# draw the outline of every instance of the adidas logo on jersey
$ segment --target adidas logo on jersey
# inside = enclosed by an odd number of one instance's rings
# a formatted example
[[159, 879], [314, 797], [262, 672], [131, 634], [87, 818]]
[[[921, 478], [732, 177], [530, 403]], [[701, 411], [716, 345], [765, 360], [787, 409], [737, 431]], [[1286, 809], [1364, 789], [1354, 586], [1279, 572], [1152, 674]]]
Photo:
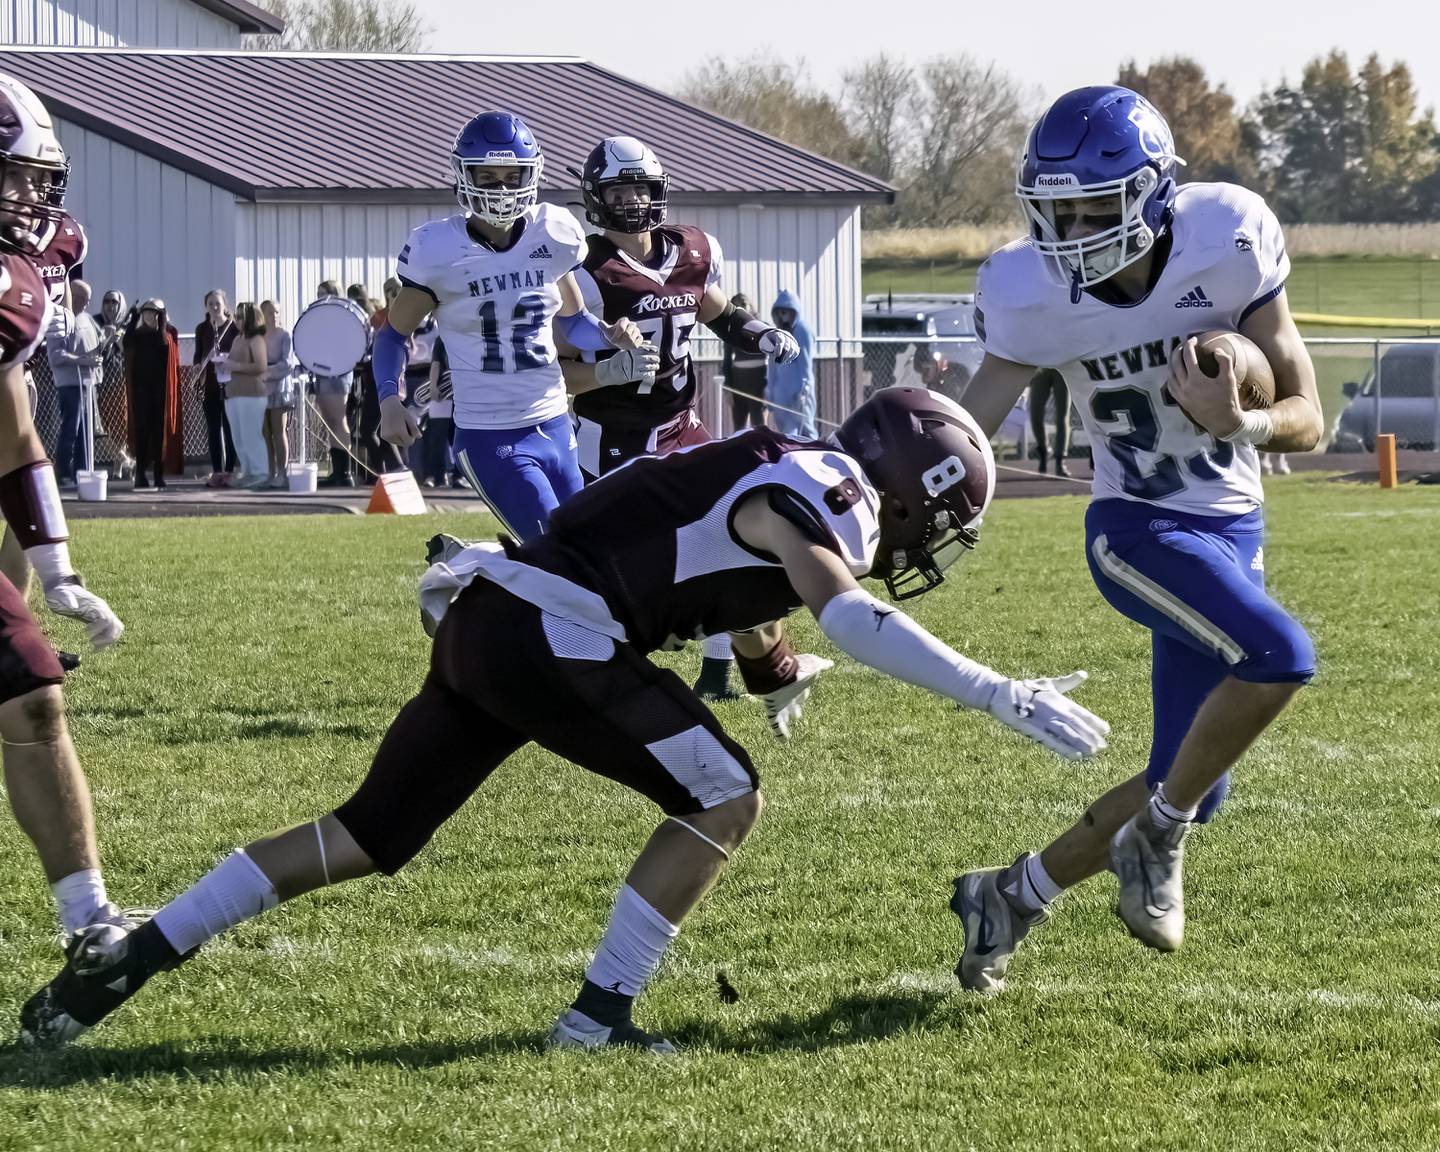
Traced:
[[1175, 308], [1213, 308], [1213, 303], [1205, 294], [1202, 287], [1197, 286], [1189, 291], [1182, 299], [1175, 304]]
[[529, 259], [548, 259], [552, 258], [551, 253], [546, 244], [542, 243], [541, 245], [530, 252]]

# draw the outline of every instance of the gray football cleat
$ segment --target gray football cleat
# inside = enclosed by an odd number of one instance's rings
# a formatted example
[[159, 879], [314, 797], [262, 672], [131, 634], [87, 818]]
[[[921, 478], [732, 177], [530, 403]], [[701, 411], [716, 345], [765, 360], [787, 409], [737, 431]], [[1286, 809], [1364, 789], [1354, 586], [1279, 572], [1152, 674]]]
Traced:
[[646, 1050], [657, 1054], [672, 1055], [677, 1053], [677, 1048], [667, 1039], [649, 1034], [633, 1024], [611, 1027], [600, 1024], [571, 1006], [560, 1015], [547, 1038], [546, 1046], [551, 1049], [628, 1048]]
[[972, 871], [956, 879], [949, 908], [961, 919], [964, 936], [964, 951], [954, 971], [965, 988], [988, 996], [1002, 991], [1009, 961], [1028, 931], [1049, 917], [1046, 909], [1027, 914], [1018, 909], [1005, 897], [1000, 888], [1001, 878], [1024, 861], [1024, 855], [1008, 868], [996, 868]]
[[1185, 838], [1190, 826], [1188, 822], [1175, 824], [1163, 833], [1154, 827], [1147, 808], [1125, 824], [1112, 840], [1110, 848], [1111, 867], [1119, 879], [1120, 891], [1117, 912], [1133, 936], [1152, 948], [1167, 952], [1179, 950], [1183, 941], [1185, 922], [1182, 872]]

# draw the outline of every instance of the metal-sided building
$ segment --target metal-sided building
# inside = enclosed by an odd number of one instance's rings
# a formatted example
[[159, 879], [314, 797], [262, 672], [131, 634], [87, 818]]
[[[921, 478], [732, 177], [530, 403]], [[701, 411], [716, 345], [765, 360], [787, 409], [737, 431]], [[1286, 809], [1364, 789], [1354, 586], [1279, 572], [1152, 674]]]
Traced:
[[726, 257], [725, 288], [745, 291], [764, 311], [782, 287], [799, 293], [817, 336], [854, 338], [860, 330], [860, 206], [894, 198], [883, 182], [736, 124], [575, 57], [353, 55], [241, 51], [241, 34], [276, 30], [275, 17], [241, 0], [167, 0], [139, 5], [118, 0], [0, 0], [0, 31], [14, 47], [0, 48], [0, 69], [19, 76], [46, 100], [73, 165], [70, 206], [91, 237], [85, 276], [98, 291], [119, 287], [131, 299], [162, 294], [183, 330], [199, 321], [204, 292], [222, 286], [236, 298], [274, 297], [292, 320], [323, 278], [365, 283], [376, 296], [410, 227], [426, 219], [456, 211], [446, 156], [458, 126], [483, 107], [509, 107], [524, 115], [546, 150], [543, 199], [574, 206], [579, 185], [569, 172], [604, 135], [628, 132], [650, 143], [672, 172], [671, 219], [698, 224], [718, 237]]

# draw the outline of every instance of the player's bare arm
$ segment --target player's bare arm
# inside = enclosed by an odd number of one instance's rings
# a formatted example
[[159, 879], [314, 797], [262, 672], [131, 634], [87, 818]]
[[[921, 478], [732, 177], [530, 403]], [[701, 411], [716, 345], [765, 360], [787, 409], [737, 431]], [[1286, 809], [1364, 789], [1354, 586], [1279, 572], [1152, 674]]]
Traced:
[[790, 582], [829, 639], [853, 658], [893, 677], [921, 686], [969, 707], [988, 711], [1003, 723], [1069, 759], [1083, 759], [1103, 749], [1110, 725], [1065, 696], [1086, 679], [1082, 671], [1058, 679], [1010, 680], [952, 650], [895, 607], [873, 597], [860, 586], [837, 554], [814, 541], [769, 505], [767, 494], [757, 493], [740, 505], [734, 520], [736, 534], [751, 547], [771, 553], [781, 561]]
[[33, 424], [30, 411], [23, 365], [17, 364], [0, 371], [0, 476], [26, 465], [46, 461], [47, 455]]
[[1313, 362], [1289, 310], [1286, 293], [1282, 290], [1274, 299], [1257, 309], [1240, 324], [1240, 333], [1255, 342], [1266, 356], [1275, 377], [1275, 403], [1269, 411], [1275, 432], [1264, 446], [1266, 450], [1277, 452], [1308, 452], [1316, 447], [1324, 433], [1324, 419], [1319, 399]]
[[1035, 367], [1019, 364], [986, 352], [979, 368], [966, 389], [964, 396], [964, 404], [986, 435], [992, 437], [996, 434], [1036, 371]]
[[1228, 348], [1216, 347], [1217, 377], [1208, 376], [1197, 364], [1197, 341], [1193, 336], [1176, 349], [1172, 357], [1169, 387], [1173, 395], [1198, 424], [1222, 440], [1242, 438], [1268, 450], [1286, 452], [1313, 450], [1324, 430], [1312, 362], [1291, 317], [1283, 291], [1242, 323], [1242, 334], [1255, 341], [1269, 361], [1276, 380], [1276, 401], [1261, 414], [1247, 414], [1240, 403], [1238, 381]]

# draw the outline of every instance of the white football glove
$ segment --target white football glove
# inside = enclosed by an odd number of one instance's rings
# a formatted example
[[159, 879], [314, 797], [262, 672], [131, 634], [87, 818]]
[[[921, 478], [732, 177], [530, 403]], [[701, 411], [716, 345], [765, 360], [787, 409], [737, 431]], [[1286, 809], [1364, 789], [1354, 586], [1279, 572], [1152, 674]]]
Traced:
[[1105, 721], [1065, 696], [1087, 679], [1087, 672], [1078, 671], [1064, 677], [1006, 681], [997, 686], [987, 709], [1004, 724], [1068, 759], [1084, 759], [1105, 748], [1110, 727]]
[[595, 377], [597, 385], [604, 387], [635, 382], [653, 381], [660, 364], [660, 355], [658, 347], [652, 343], [644, 343], [637, 348], [617, 350], [613, 355], [595, 364]]
[[780, 363], [788, 363], [799, 357], [800, 351], [798, 343], [791, 334], [782, 330], [772, 328], [763, 333], [758, 342], [760, 350]]
[[91, 646], [97, 650], [107, 647], [119, 639], [125, 627], [104, 599], [84, 587], [77, 579], [45, 590], [46, 606], [55, 614], [79, 620], [85, 624]]
[[789, 738], [792, 725], [799, 719], [815, 681], [821, 673], [833, 667], [833, 661], [808, 653], [796, 654], [797, 666], [797, 676], [792, 682], [762, 697], [772, 731], [778, 739], [785, 740]]

